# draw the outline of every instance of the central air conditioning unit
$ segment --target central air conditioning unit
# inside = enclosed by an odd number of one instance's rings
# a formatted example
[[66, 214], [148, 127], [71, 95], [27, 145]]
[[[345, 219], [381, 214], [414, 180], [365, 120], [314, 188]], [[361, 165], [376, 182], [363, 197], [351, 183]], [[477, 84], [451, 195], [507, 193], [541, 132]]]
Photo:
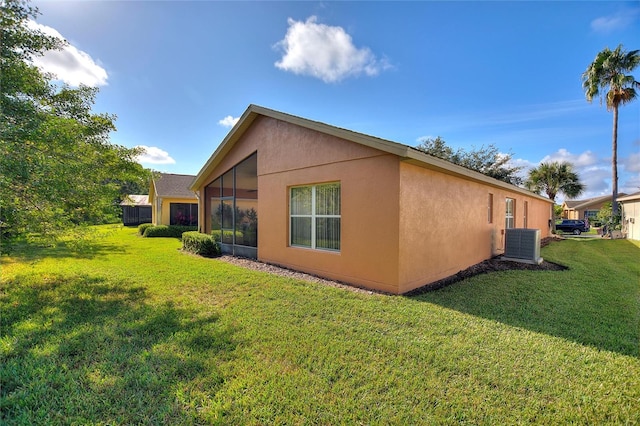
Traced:
[[503, 260], [517, 261], [522, 262], [536, 264], [540, 264], [543, 260], [540, 256], [540, 229], [532, 229], [512, 228], [506, 229], [505, 244], [505, 251], [502, 257]]

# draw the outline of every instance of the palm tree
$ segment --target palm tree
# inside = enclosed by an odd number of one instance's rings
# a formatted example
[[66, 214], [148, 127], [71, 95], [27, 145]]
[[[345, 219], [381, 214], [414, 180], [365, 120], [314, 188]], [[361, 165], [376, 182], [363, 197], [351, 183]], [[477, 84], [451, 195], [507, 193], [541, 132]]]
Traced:
[[[585, 186], [580, 182], [577, 174], [570, 163], [564, 162], [552, 162], [548, 163], [541, 163], [537, 168], [533, 168], [529, 170], [527, 179], [524, 184], [526, 188], [538, 194], [545, 193], [553, 201], [555, 206], [555, 199], [558, 193], [562, 193], [569, 198], [574, 198], [581, 194], [584, 190]], [[552, 228], [555, 232], [556, 227], [554, 219], [552, 222]], [[556, 213], [554, 208], [552, 208], [552, 214], [555, 219]]]
[[570, 163], [566, 162], [551, 162], [549, 163], [542, 163], [536, 168], [529, 170], [527, 179], [525, 182], [525, 187], [530, 190], [539, 194], [543, 192], [555, 203], [555, 199], [558, 193], [562, 193], [569, 198], [573, 198], [581, 194], [584, 190], [585, 186], [581, 183], [577, 174]]
[[607, 48], [600, 52], [582, 75], [583, 87], [587, 99], [590, 103], [594, 97], [600, 97], [601, 103], [603, 98], [606, 99], [607, 110], [613, 112], [612, 157], [612, 212], [614, 216], [618, 214], [617, 196], [618, 192], [617, 151], [618, 111], [619, 106], [630, 102], [637, 97], [636, 88], [640, 88], [640, 83], [630, 74], [640, 63], [640, 57], [639, 50], [627, 52], [622, 49], [622, 45], [620, 45], [613, 51]]

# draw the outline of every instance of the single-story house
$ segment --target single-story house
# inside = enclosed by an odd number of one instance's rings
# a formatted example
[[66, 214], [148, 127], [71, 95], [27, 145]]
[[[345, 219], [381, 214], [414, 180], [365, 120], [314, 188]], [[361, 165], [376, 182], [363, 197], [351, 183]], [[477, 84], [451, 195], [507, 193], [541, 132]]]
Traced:
[[412, 147], [254, 105], [250, 105], [197, 175], [190, 188], [199, 195], [200, 226], [203, 232], [221, 231], [223, 251], [371, 289], [401, 294], [454, 274], [468, 267], [504, 252], [505, 229], [513, 227], [540, 229], [541, 239], [550, 235], [553, 203], [547, 198], [426, 154]]
[[149, 196], [149, 202], [152, 206], [152, 223], [155, 225], [173, 225], [198, 226], [198, 199], [195, 193], [189, 189], [195, 177], [191, 175], [159, 173], [151, 181]]
[[619, 197], [618, 200], [622, 207], [622, 232], [629, 239], [640, 240], [640, 191], [626, 196]]
[[120, 204], [122, 208], [122, 218], [124, 226], [129, 226], [138, 225], [144, 223], [151, 223], [152, 217], [152, 212], [151, 205], [149, 202], [148, 195], [131, 194], [126, 197]]
[[[563, 211], [562, 216], [563, 219], [578, 219], [582, 220], [587, 219], [592, 222], [596, 219], [597, 214], [604, 205], [611, 202], [612, 196], [610, 195], [596, 197], [580, 200], [565, 200], [562, 206]], [[617, 196], [620, 197], [627, 194], [621, 193]]]

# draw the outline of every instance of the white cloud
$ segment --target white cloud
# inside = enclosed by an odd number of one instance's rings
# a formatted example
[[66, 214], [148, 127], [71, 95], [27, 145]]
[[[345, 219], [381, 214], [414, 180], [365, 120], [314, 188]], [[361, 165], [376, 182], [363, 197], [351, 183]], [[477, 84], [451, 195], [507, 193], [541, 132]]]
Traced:
[[611, 15], [599, 17], [595, 19], [591, 22], [591, 26], [592, 30], [601, 33], [609, 33], [613, 31], [626, 28], [634, 23], [634, 22], [640, 15], [640, 8], [633, 9], [625, 9]]
[[157, 147], [149, 147], [144, 145], [140, 145], [135, 148], [140, 148], [144, 150], [144, 153], [140, 155], [136, 160], [141, 163], [152, 164], [175, 164], [175, 160], [165, 151]]
[[581, 181], [585, 186], [585, 193], [580, 196], [580, 198], [589, 198], [604, 195], [611, 194], [611, 171], [610, 164], [602, 163], [596, 166], [577, 169]]
[[568, 150], [561, 148], [556, 152], [550, 155], [545, 156], [540, 162], [567, 162], [572, 164], [578, 170], [595, 164], [599, 161], [597, 157], [592, 151], [588, 151], [578, 154], [571, 154]]
[[[78, 86], [82, 84], [93, 87], [107, 85], [108, 74], [106, 70], [95, 62], [90, 55], [85, 52], [78, 49], [71, 44], [67, 44], [60, 50], [54, 50], [45, 52], [43, 56], [34, 56], [32, 59], [33, 63], [45, 72], [52, 73], [60, 80], [72, 86]], [[40, 24], [30, 20], [27, 25], [31, 29], [40, 31], [48, 35], [64, 40], [64, 38], [56, 29]]]
[[640, 151], [635, 153], [631, 153], [628, 158], [625, 158], [621, 161], [625, 169], [625, 171], [633, 173], [640, 173]]
[[[573, 154], [565, 149], [560, 149], [555, 153], [544, 158], [541, 162], [552, 161], [567, 161], [572, 163], [586, 189], [584, 193], [578, 198], [582, 199], [611, 194], [612, 189], [611, 162], [611, 158], [600, 158], [590, 151], [588, 151], [578, 154]], [[618, 192], [632, 193], [637, 192], [640, 188], [640, 152], [630, 154], [628, 157], [620, 157], [618, 163]]]
[[[580, 180], [585, 186], [585, 192], [577, 198], [584, 199], [604, 195], [611, 192], [611, 171], [610, 160], [605, 158], [599, 158], [596, 154], [589, 150], [581, 153], [574, 154], [563, 147], [557, 151], [544, 157], [538, 164], [534, 164], [522, 159], [523, 163], [527, 163], [524, 178], [532, 167], [537, 167], [540, 163], [553, 162], [566, 162], [571, 163]], [[561, 204], [565, 199], [563, 194], [559, 194], [555, 202]]]
[[[620, 192], [625, 192], [629, 194], [640, 191], [640, 151], [632, 153], [627, 157], [620, 160], [622, 166], [622, 170], [620, 182]], [[634, 144], [638, 145], [638, 141]]]
[[628, 179], [624, 181], [620, 188], [619, 192], [623, 192], [629, 194], [635, 193], [640, 191], [640, 173], [632, 176]]
[[[519, 167], [520, 171], [516, 174], [520, 177], [525, 181], [527, 179], [529, 170], [539, 165], [528, 160], [519, 158], [513, 158], [505, 165], [508, 167]], [[502, 155], [507, 155], [505, 154], [499, 154]]]
[[239, 121], [239, 117], [235, 118], [230, 115], [218, 121], [218, 125], [219, 124], [225, 127], [232, 127]]
[[352, 37], [341, 27], [318, 24], [316, 16], [311, 16], [304, 22], [288, 19], [289, 27], [284, 39], [277, 43], [276, 47], [283, 51], [283, 57], [274, 65], [279, 69], [297, 74], [316, 77], [328, 83], [338, 82], [348, 77], [361, 75], [376, 76], [380, 71], [390, 67], [386, 60], [378, 60], [368, 47], [358, 48], [353, 44]]

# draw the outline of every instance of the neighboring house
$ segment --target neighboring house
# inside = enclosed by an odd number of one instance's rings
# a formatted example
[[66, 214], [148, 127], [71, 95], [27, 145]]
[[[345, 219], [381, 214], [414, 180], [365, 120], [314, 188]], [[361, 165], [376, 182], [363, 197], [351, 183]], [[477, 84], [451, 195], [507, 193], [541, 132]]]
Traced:
[[640, 240], [640, 191], [626, 196], [619, 197], [618, 201], [622, 206], [622, 231], [628, 239]]
[[192, 182], [195, 176], [191, 175], [173, 174], [160, 173], [156, 175], [152, 180], [149, 193], [149, 201], [152, 206], [152, 223], [156, 225], [177, 225], [198, 226], [198, 200], [195, 193], [189, 189]]
[[503, 252], [505, 227], [540, 228], [542, 238], [549, 236], [553, 203], [547, 198], [423, 153], [411, 147], [257, 106], [251, 105], [199, 172], [190, 189], [199, 193], [201, 229], [206, 233], [221, 229], [223, 252], [252, 257], [261, 261], [372, 289], [401, 294], [454, 274], [466, 268]]
[[[580, 200], [566, 200], [562, 206], [563, 211], [562, 216], [563, 219], [587, 219], [592, 222], [596, 219], [597, 214], [604, 205], [611, 202], [611, 194], [603, 196]], [[621, 197], [627, 194], [621, 193], [617, 197]]]
[[144, 223], [151, 223], [152, 219], [152, 212], [151, 205], [149, 202], [148, 195], [141, 195], [133, 194], [127, 196], [120, 204], [122, 207], [122, 216], [123, 224], [127, 226], [138, 225]]

